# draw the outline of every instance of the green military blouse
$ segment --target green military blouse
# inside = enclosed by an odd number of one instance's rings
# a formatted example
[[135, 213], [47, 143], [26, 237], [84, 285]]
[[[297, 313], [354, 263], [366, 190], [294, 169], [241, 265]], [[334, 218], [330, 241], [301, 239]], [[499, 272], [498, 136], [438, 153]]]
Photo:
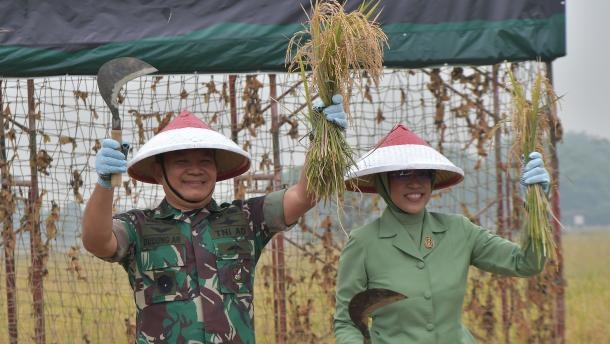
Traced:
[[386, 209], [380, 218], [352, 232], [340, 258], [336, 296], [336, 312], [334, 316], [334, 332], [337, 344], [361, 344], [364, 339], [349, 317], [348, 306], [350, 299], [359, 292], [373, 288], [385, 288], [404, 294], [408, 298], [378, 309], [372, 316], [371, 336], [373, 344], [417, 344], [436, 343], [441, 344], [474, 343], [474, 338], [462, 323], [461, 317], [469, 267], [473, 266], [486, 271], [502, 275], [525, 277], [539, 273], [543, 268], [545, 262], [539, 260], [528, 243], [525, 249], [476, 225], [463, 216], [437, 213], [425, 211], [418, 215], [405, 214], [399, 219], [390, 209]]
[[156, 343], [255, 344], [254, 325], [253, 292], [255, 266], [265, 245], [276, 232], [287, 229], [284, 220], [283, 197], [285, 191], [277, 191], [262, 197], [218, 205], [213, 200], [206, 208], [188, 212], [182, 212], [168, 204], [165, 200], [155, 209], [133, 210], [115, 216], [114, 230], [118, 243], [117, 255], [107, 260], [119, 262], [126, 270], [133, 292], [136, 309], [137, 344]]

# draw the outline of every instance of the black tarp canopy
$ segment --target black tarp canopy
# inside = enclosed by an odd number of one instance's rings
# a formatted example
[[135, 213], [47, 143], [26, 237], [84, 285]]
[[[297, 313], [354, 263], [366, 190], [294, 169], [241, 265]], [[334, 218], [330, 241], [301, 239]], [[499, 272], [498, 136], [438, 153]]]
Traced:
[[[27, 77], [61, 75], [95, 75], [100, 65], [112, 58], [123, 56], [136, 56], [152, 64], [163, 74], [190, 73], [229, 73], [267, 71], [286, 71], [284, 60], [288, 41], [294, 32], [302, 30], [311, 6], [311, 0], [20, 0], [0, 2], [0, 77]], [[385, 48], [384, 65], [388, 67], [411, 68], [448, 64], [455, 65], [487, 65], [504, 61], [537, 60], [550, 61], [565, 54], [565, 0], [381, 0], [379, 21], [389, 40], [389, 47]], [[361, 1], [352, 0], [345, 3], [346, 12], [355, 9]]]

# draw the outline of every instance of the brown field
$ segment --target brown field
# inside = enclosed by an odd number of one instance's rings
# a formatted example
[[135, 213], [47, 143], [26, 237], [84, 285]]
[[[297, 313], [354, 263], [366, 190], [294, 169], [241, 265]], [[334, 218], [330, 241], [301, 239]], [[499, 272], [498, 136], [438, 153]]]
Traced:
[[[67, 257], [63, 256], [53, 257], [48, 266], [59, 267], [51, 270], [45, 280], [46, 343], [106, 343], [111, 342], [126, 343], [124, 320], [134, 310], [125, 273], [117, 266], [94, 259], [83, 258], [83, 264], [87, 266], [87, 280], [76, 280], [73, 273], [62, 267], [70, 266]], [[565, 274], [567, 285], [565, 297], [566, 309], [566, 340], [568, 344], [610, 343], [607, 333], [610, 322], [610, 230], [604, 230], [565, 234], [562, 239], [564, 250]], [[333, 343], [328, 326], [333, 310], [328, 305], [329, 291], [321, 290], [320, 285], [306, 283], [302, 279], [296, 296], [313, 299], [315, 312], [311, 313], [308, 328], [321, 334], [326, 340], [318, 339], [319, 343]], [[269, 258], [264, 255], [258, 267], [256, 312], [257, 326], [257, 339], [259, 343], [273, 343], [273, 300], [267, 287], [263, 286], [261, 268]], [[17, 277], [18, 283], [19, 343], [32, 343], [33, 325], [31, 313], [31, 300], [28, 290], [27, 278], [21, 272]], [[0, 343], [8, 343], [5, 272], [3, 260], [0, 269]], [[288, 300], [289, 326], [294, 318], [290, 313], [296, 309], [295, 304], [304, 305], [306, 301]], [[297, 264], [307, 277], [307, 262], [288, 259], [287, 266]], [[27, 271], [27, 261], [22, 259], [18, 261], [17, 271]]]

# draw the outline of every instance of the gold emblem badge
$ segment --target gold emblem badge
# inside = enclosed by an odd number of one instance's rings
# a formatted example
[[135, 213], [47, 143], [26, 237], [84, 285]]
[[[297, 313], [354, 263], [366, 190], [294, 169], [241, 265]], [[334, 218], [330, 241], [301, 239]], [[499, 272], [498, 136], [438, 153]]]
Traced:
[[430, 249], [434, 247], [434, 242], [432, 238], [433, 237], [427, 236], [424, 239], [424, 246], [426, 249]]

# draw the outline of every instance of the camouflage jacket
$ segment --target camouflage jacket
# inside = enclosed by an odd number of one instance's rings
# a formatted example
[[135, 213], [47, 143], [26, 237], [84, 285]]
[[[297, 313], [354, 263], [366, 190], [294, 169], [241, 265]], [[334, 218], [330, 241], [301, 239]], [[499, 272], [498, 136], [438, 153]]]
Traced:
[[187, 213], [182, 212], [170, 206], [165, 200], [155, 209], [133, 210], [115, 216], [114, 228], [119, 244], [117, 254], [108, 260], [119, 262], [128, 273], [130, 284], [133, 290], [136, 308], [137, 343], [255, 343], [253, 315], [253, 287], [255, 266], [264, 246], [277, 231], [285, 230], [282, 201], [283, 190], [265, 196], [218, 206], [213, 200], [207, 208]]

